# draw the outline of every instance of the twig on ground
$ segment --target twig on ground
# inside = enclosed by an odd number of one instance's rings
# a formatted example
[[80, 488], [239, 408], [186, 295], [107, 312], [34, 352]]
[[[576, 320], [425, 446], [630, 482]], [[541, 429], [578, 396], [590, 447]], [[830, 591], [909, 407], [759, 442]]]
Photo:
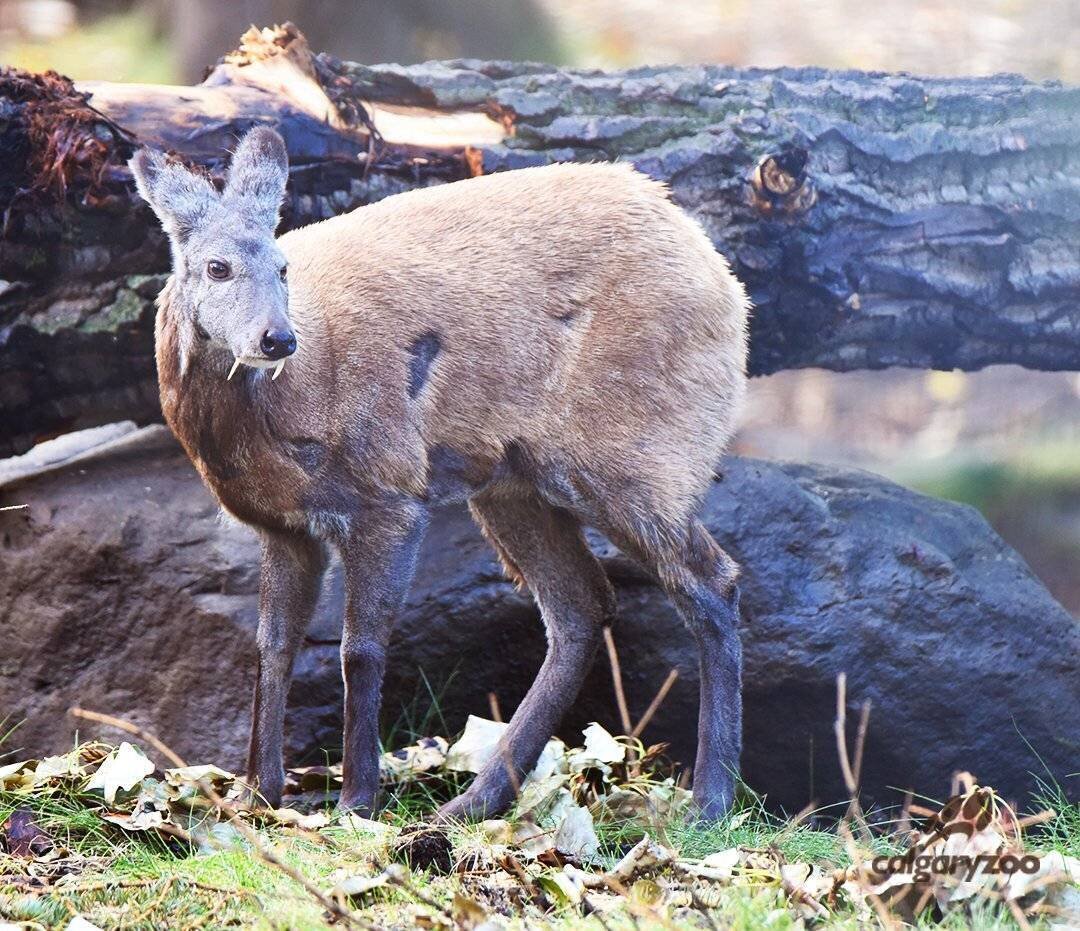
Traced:
[[1052, 809], [1048, 809], [1036, 814], [1024, 817], [1017, 821], [1016, 825], [1019, 830], [1024, 830], [1035, 825], [1049, 822], [1057, 817], [1057, 812]]
[[900, 816], [897, 820], [894, 832], [902, 836], [906, 836], [910, 834], [914, 828], [912, 823], [911, 816], [913, 810], [914, 798], [914, 794], [912, 790], [908, 789], [905, 794]]
[[[858, 846], [845, 818], [837, 824], [837, 833], [843, 842], [850, 858], [856, 875], [860, 877], [864, 874], [862, 853]], [[867, 897], [885, 931], [893, 931], [900, 926], [881, 899], [876, 893], [868, 892]]]
[[408, 873], [400, 864], [390, 864], [383, 871], [389, 883], [400, 888], [418, 901], [440, 913], [453, 924], [458, 924], [455, 920], [451, 909], [442, 905], [426, 894], [410, 881]]
[[624, 690], [620, 664], [612, 632], [610, 627], [605, 626], [602, 630], [611, 668], [617, 705], [624, 734], [630, 735], [633, 729], [633, 725], [631, 720]]
[[[623, 683], [620, 663], [612, 632], [610, 627], [605, 626], [602, 631], [610, 663], [616, 699], [620, 718], [623, 735], [631, 735], [633, 729]], [[625, 761], [627, 768], [627, 774], [632, 778], [640, 774], [640, 766], [634, 747], [627, 747]]]
[[[262, 859], [297, 883], [324, 908], [347, 925], [377, 930], [379, 927], [344, 908], [320, 890], [297, 870], [280, 859], [272, 849], [263, 843], [257, 832], [244, 822], [233, 805], [221, 796], [206, 779], [200, 778], [194, 781], [201, 791], [227, 820], [245, 839]], [[113, 716], [76, 707], [72, 707], [69, 711], [73, 716], [114, 727], [138, 737], [149, 744], [178, 768], [185, 768], [186, 764], [182, 758], [150, 732], [127, 721]]]
[[837, 677], [836, 717], [834, 721], [834, 733], [836, 738], [840, 767], [849, 795], [854, 793], [857, 789], [857, 784], [850, 763], [846, 741], [846, 673], [840, 672]]
[[861, 707], [859, 726], [857, 732], [853, 765], [849, 756], [846, 740], [846, 674], [842, 672], [837, 675], [837, 710], [834, 724], [840, 768], [850, 797], [849, 807], [845, 817], [858, 823], [865, 838], [870, 836], [869, 827], [865, 824], [858, 798], [859, 783], [861, 776], [861, 768], [871, 706], [869, 700], [865, 701]]
[[[161, 881], [161, 877], [157, 876], [141, 879], [103, 879], [90, 882], [65, 884], [63, 888], [65, 892], [88, 893], [113, 889], [129, 889], [149, 887]], [[251, 890], [212, 885], [182, 876], [173, 876], [171, 880], [201, 891], [224, 895], [244, 896], [259, 900], [259, 895]]]
[[1023, 911], [1017, 902], [1010, 899], [1008, 902], [1008, 906], [1021, 931], [1031, 931], [1031, 925], [1028, 921]]
[[800, 887], [792, 881], [784, 876], [781, 871], [781, 887], [788, 898], [804, 904], [812, 910], [816, 918], [829, 918], [829, 912], [815, 896]]
[[669, 672], [663, 683], [638, 723], [630, 733], [631, 737], [638, 738], [648, 725], [658, 709], [666, 698], [668, 693], [673, 686], [679, 675], [678, 670], [673, 667]]

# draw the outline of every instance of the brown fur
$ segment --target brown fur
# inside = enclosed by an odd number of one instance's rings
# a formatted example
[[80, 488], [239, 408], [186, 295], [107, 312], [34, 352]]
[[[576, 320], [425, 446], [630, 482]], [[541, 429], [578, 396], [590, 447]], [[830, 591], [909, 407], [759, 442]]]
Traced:
[[[733, 428], [743, 394], [748, 304], [742, 289], [699, 226], [669, 201], [665, 188], [622, 164], [536, 167], [408, 193], [284, 235], [276, 244], [288, 260], [288, 313], [299, 347], [276, 381], [267, 369], [244, 368], [226, 382], [232, 355], [189, 334], [191, 311], [179, 309], [172, 281], [163, 293], [157, 323], [157, 356], [164, 416], [225, 508], [266, 535], [260, 663], [250, 770], [271, 798], [279, 792], [283, 686], [310, 610], [310, 574], [321, 572], [320, 540], [342, 550], [350, 596], [343, 655], [347, 695], [345, 804], [371, 804], [378, 695], [391, 618], [409, 582], [427, 505], [466, 498], [512, 578], [532, 589], [546, 622], [553, 650], [512, 723], [507, 745], [515, 767], [527, 771], [577, 689], [614, 607], [610, 587], [580, 537], [580, 524], [594, 525], [657, 573], [702, 645], [702, 734], [695, 783], [706, 812], [719, 813], [729, 804], [740, 738], [739, 666], [734, 565], [693, 516]], [[498, 761], [443, 816], [492, 812], [510, 802], [511, 781]]]
[[[452, 448], [475, 468], [469, 484], [478, 487], [495, 475], [510, 443], [526, 450], [532, 469], [561, 487], [558, 498], [573, 499], [633, 532], [645, 526], [668, 534], [689, 519], [732, 430], [744, 388], [747, 304], [743, 291], [698, 225], [670, 203], [663, 187], [622, 165], [558, 165], [495, 175], [405, 194], [287, 234], [278, 243], [289, 260], [289, 310], [300, 348], [277, 381], [253, 369], [226, 383], [227, 358], [210, 371], [198, 365], [181, 377], [166, 290], [158, 323], [158, 360], [165, 416], [226, 508], [245, 521], [273, 527], [305, 525], [327, 471], [336, 467], [350, 484], [379, 486], [422, 497], [427, 493], [430, 450]], [[409, 345], [430, 332], [441, 340], [426, 383], [415, 398], [409, 398]], [[309, 475], [282, 443], [313, 438], [325, 447], [323, 466]], [[265, 418], [250, 416], [254, 393], [264, 394]]]

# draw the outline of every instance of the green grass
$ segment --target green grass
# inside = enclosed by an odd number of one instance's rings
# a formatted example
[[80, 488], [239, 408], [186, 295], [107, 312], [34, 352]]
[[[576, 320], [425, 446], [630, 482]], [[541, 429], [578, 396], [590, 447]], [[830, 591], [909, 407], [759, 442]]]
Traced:
[[[40, 826], [72, 850], [101, 862], [40, 893], [0, 877], [0, 916], [28, 927], [63, 928], [75, 913], [103, 928], [142, 929], [204, 927], [322, 929], [328, 926], [322, 907], [288, 877], [260, 859], [241, 841], [223, 849], [198, 850], [146, 834], [128, 834], [101, 821], [96, 814], [102, 800], [59, 791], [36, 794], [0, 793], [0, 822], [17, 806], [31, 807]], [[795, 824], [769, 814], [753, 797], [720, 824], [673, 823], [667, 827], [665, 842], [690, 858], [737, 846], [774, 851], [790, 862], [812, 862], [827, 870], [848, 865], [845, 845], [825, 819], [829, 813]], [[375, 876], [389, 860], [384, 840], [333, 825], [318, 837], [263, 827], [258, 833], [277, 855], [326, 891], [343, 872]], [[477, 883], [465, 877], [430, 875], [418, 870], [407, 889], [385, 886], [352, 905], [378, 927], [412, 927], [416, 911], [429, 915], [437, 927], [441, 911], [452, 912], [455, 892], [477, 898]], [[716, 927], [739, 929], [801, 927], [777, 887], [717, 887], [706, 903]], [[1048, 787], [1033, 807], [1054, 807], [1059, 817], [1038, 829], [1039, 846], [1076, 855], [1080, 848], [1080, 806], [1067, 804], [1059, 787]], [[416, 787], [391, 796], [382, 819], [391, 824], [407, 824], [432, 811], [435, 804], [460, 785], [446, 783], [437, 789]], [[535, 927], [539, 921], [560, 929], [593, 928], [604, 931], [604, 925], [573, 907], [556, 908], [545, 913], [533, 907], [518, 915], [497, 917], [508, 928]], [[667, 911], [667, 918], [623, 912], [604, 917], [608, 928], [708, 926], [706, 919], [693, 910]], [[641, 828], [623, 824], [598, 825], [603, 853], [612, 864], [641, 836]], [[953, 917], [936, 927], [1017, 928], [1014, 918], [995, 909], [979, 907], [972, 913]], [[841, 910], [816, 927], [839, 929], [860, 927], [854, 912]], [[481, 843], [477, 827], [456, 829], [455, 840], [461, 849]], [[891, 849], [887, 838], [873, 842], [880, 853]]]
[[55, 70], [75, 80], [102, 80], [137, 83], [173, 83], [176, 78], [177, 70], [166, 38], [155, 34], [151, 15], [137, 10], [126, 14], [107, 16], [49, 41], [21, 40], [0, 48], [0, 60], [3, 64], [34, 71]]
[[1069, 802], [1063, 788], [1056, 783], [1050, 784], [1043, 782], [1036, 794], [1034, 808], [1038, 810], [1050, 810], [1056, 812], [1056, 817], [1047, 824], [1039, 826], [1036, 833], [1039, 838], [1040, 847], [1047, 850], [1056, 850], [1065, 855], [1080, 858], [1080, 802]]
[[[216, 928], [313, 929], [340, 927], [302, 885], [260, 857], [234, 827], [201, 813], [185, 825], [196, 839], [191, 843], [150, 833], [130, 833], [101, 819], [106, 807], [100, 793], [79, 789], [83, 782], [71, 780], [36, 790], [0, 791], [0, 825], [17, 809], [30, 809], [34, 822], [65, 850], [70, 875], [59, 875], [50, 863], [33, 864], [0, 855], [0, 920], [35, 929], [63, 929], [78, 914], [102, 929]], [[627, 896], [590, 894], [612, 908], [600, 917], [549, 893], [546, 901], [531, 901], [492, 848], [492, 827], [469, 825], [449, 830], [460, 869], [446, 876], [414, 868], [403, 885], [387, 884], [345, 902], [361, 924], [380, 928], [453, 927], [461, 900], [477, 903], [506, 931], [544, 926], [561, 931], [687, 927], [737, 929], [804, 929], [777, 877], [724, 885], [703, 882], [698, 903], [671, 899], [654, 907], [633, 902], [670, 882], [677, 891], [680, 872], [667, 868], [634, 883]], [[845, 807], [816, 811], [793, 821], [770, 812], [762, 799], [743, 786], [733, 812], [716, 824], [676, 817], [657, 824], [597, 817], [596, 827], [602, 861], [596, 870], [609, 870], [649, 831], [653, 838], [691, 862], [733, 848], [756, 851], [778, 863], [811, 864], [824, 876], [851, 866], [851, 847], [838, 830]], [[377, 877], [393, 862], [392, 839], [396, 829], [428, 818], [441, 803], [464, 789], [472, 776], [442, 770], [387, 792], [379, 819], [386, 832], [359, 831], [326, 807], [332, 823], [316, 833], [253, 822], [261, 844], [326, 894], [345, 876]], [[1069, 802], [1060, 784], [1041, 784], [1027, 811], [1055, 810], [1056, 818], [1029, 831], [1028, 848], [1080, 857], [1080, 805]], [[392, 732], [394, 746], [441, 729], [438, 691], [425, 684]], [[918, 927], [1018, 929], [1013, 915], [996, 906], [982, 903], [938, 921], [920, 917]], [[892, 834], [891, 812], [872, 812], [865, 817], [872, 836], [859, 833], [858, 857], [903, 851], [905, 845]], [[833, 931], [879, 925], [843, 900], [812, 926]], [[645, 770], [638, 783], [647, 787], [670, 772]], [[550, 864], [540, 875], [558, 871]], [[208, 840], [205, 828], [217, 824]], [[456, 927], [473, 927], [467, 919]]]

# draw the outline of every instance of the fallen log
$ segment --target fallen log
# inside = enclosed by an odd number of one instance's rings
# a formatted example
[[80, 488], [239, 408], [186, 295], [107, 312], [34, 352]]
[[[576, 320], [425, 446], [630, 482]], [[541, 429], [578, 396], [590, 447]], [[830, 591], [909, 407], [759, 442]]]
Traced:
[[197, 88], [72, 83], [58, 76], [0, 71], [0, 398], [0, 456], [22, 450], [44, 436], [118, 419], [158, 419], [152, 357], [152, 299], [168, 268], [167, 247], [151, 215], [135, 197], [125, 162], [138, 144], [158, 145], [218, 176], [238, 135], [258, 121], [281, 128], [293, 162], [283, 227], [303, 225], [412, 187], [557, 160], [626, 159], [671, 185], [673, 198], [698, 218], [749, 288], [755, 303], [751, 368], [755, 375], [808, 365], [838, 370], [900, 366], [973, 369], [1005, 361], [1040, 369], [1080, 369], [1080, 89], [1008, 76], [944, 79], [812, 69], [648, 68], [618, 73], [562, 70], [543, 65], [466, 61], [367, 67], [312, 53], [293, 26], [250, 32]]

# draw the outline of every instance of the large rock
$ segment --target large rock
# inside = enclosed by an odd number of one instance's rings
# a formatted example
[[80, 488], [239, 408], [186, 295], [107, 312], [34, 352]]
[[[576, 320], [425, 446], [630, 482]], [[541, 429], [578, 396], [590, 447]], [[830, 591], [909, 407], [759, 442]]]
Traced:
[[[850, 733], [864, 699], [873, 703], [862, 780], [867, 798], [887, 803], [907, 788], [941, 798], [961, 768], [1021, 800], [1047, 770], [1067, 786], [1080, 761], [1080, 624], [1051, 599], [1017, 555], [970, 509], [920, 496], [869, 474], [821, 467], [729, 459], [706, 501], [706, 523], [744, 566], [745, 778], [775, 804], [794, 809], [844, 798], [833, 731], [837, 674], [847, 673]], [[86, 456], [7, 481], [0, 505], [28, 503], [28, 510], [0, 513], [3, 555], [0, 583], [0, 717], [22, 725], [3, 747], [24, 754], [55, 752], [97, 732], [65, 714], [73, 703], [120, 715], [152, 729], [188, 759], [242, 765], [253, 674], [257, 545], [249, 530], [224, 520], [170, 436], [157, 426], [115, 440]], [[383, 725], [422, 720], [436, 693], [440, 712], [422, 725], [426, 731], [455, 730], [469, 711], [487, 714], [490, 691], [508, 712], [518, 702], [540, 662], [544, 637], [534, 609], [504, 579], [463, 508], [439, 513], [428, 536], [415, 587], [394, 638]], [[689, 763], [694, 749], [697, 696], [693, 643], [660, 592], [601, 540], [595, 541], [619, 590], [621, 616], [616, 632], [632, 714], [641, 714], [672, 666], [681, 675], [646, 737], [671, 742], [673, 757]], [[337, 657], [341, 584], [333, 576], [298, 664], [289, 723], [291, 761], [318, 759], [339, 745], [341, 691]], [[564, 729], [569, 734], [593, 718], [616, 727], [611, 676], [601, 657]]]

